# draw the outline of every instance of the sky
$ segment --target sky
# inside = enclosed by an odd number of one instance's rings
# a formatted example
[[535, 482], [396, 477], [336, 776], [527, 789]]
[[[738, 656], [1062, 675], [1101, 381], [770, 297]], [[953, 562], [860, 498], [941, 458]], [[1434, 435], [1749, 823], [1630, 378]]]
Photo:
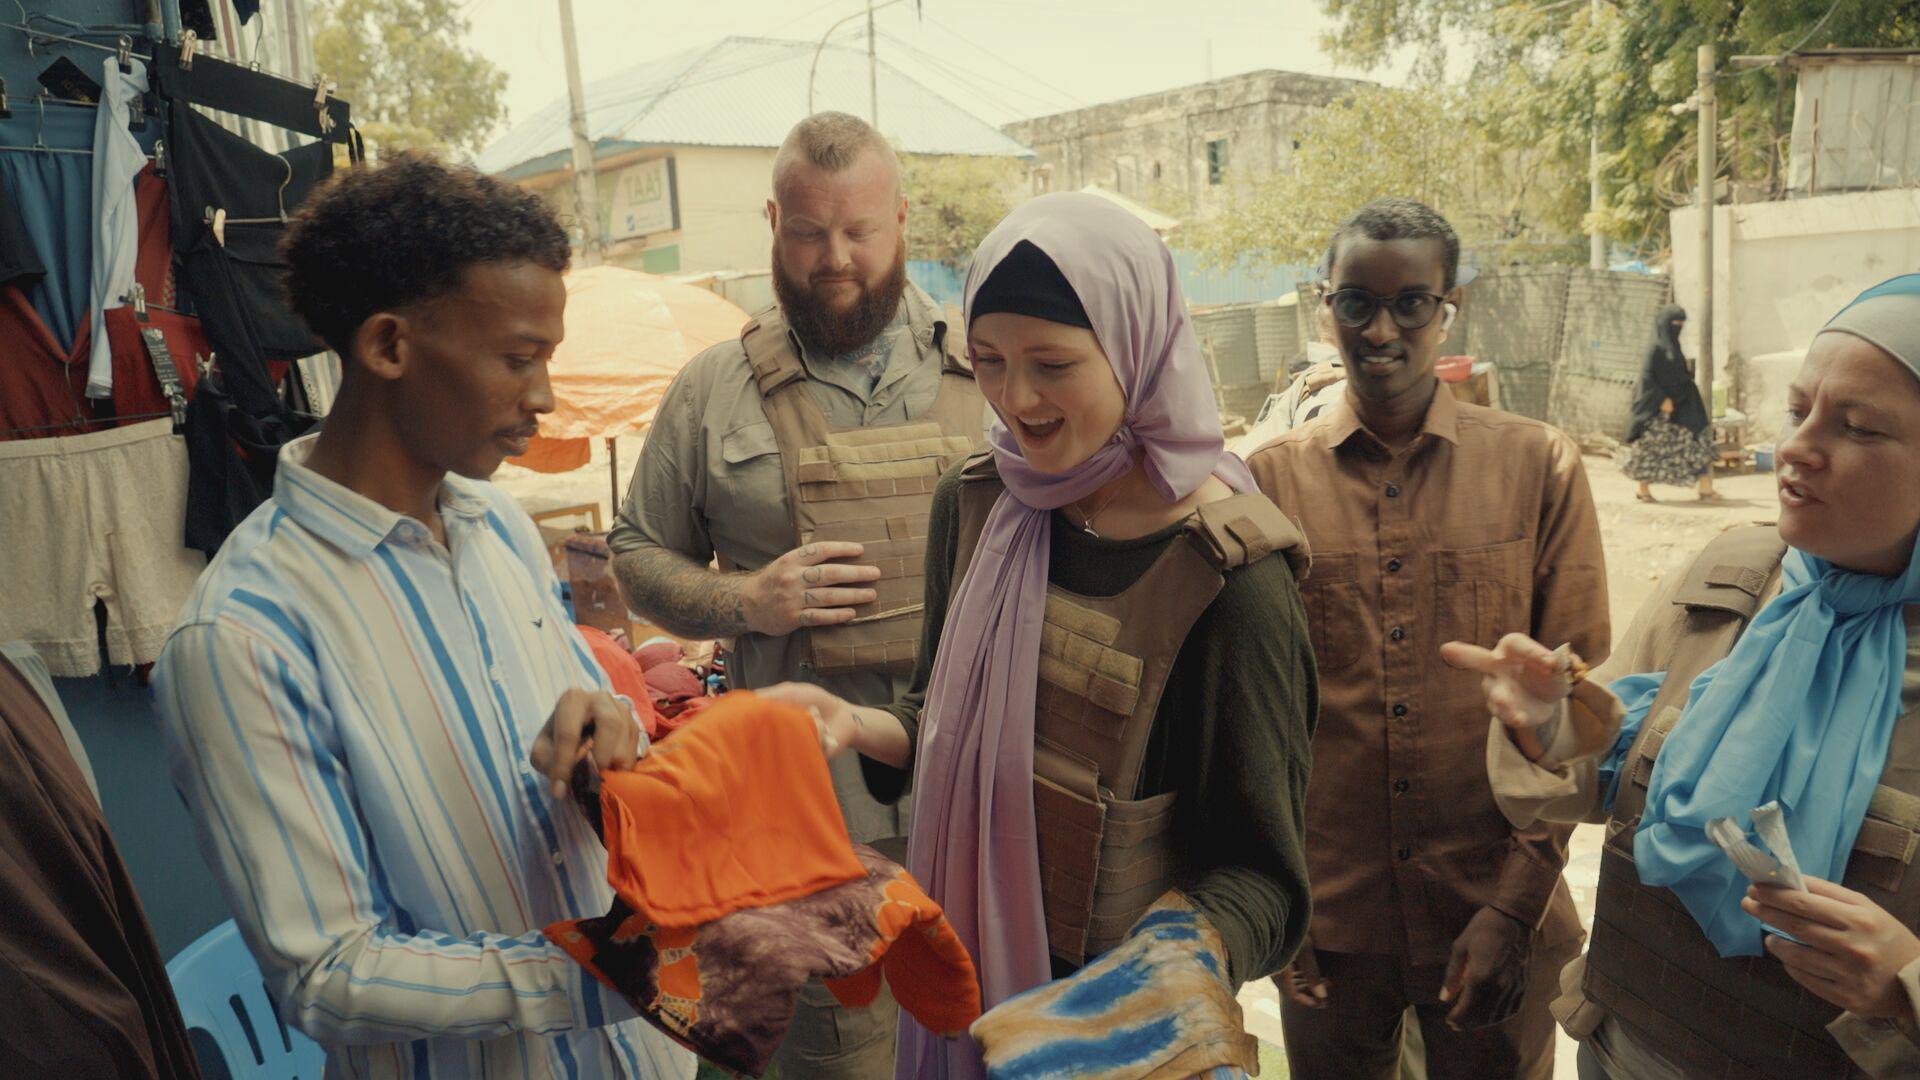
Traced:
[[[995, 125], [1264, 68], [1365, 78], [1396, 84], [1404, 80], [1410, 57], [1373, 73], [1337, 67], [1320, 51], [1319, 37], [1328, 24], [1316, 0], [898, 0], [875, 14], [878, 56]], [[865, 4], [857, 0], [574, 0], [582, 73], [588, 81], [620, 72], [636, 63], [734, 35], [817, 41], [840, 19], [865, 12]], [[469, 0], [470, 45], [508, 72], [509, 126], [566, 93], [557, 0]], [[865, 46], [864, 14], [835, 30], [833, 41]]]

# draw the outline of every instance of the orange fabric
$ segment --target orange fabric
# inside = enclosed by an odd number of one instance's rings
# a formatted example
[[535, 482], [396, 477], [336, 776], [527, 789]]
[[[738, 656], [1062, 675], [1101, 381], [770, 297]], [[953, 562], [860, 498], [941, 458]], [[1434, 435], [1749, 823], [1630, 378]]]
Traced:
[[884, 887], [884, 903], [874, 914], [879, 935], [870, 953], [871, 965], [850, 977], [823, 981], [841, 1003], [853, 1008], [871, 1004], [877, 996], [883, 972], [898, 1004], [934, 1034], [951, 1035], [965, 1031], [981, 1014], [980, 990], [972, 958], [936, 904], [903, 867]]
[[529, 448], [526, 454], [506, 459], [512, 464], [541, 473], [565, 473], [583, 467], [589, 463], [591, 456], [591, 440], [585, 437], [575, 438], [552, 438], [537, 434], [529, 442]]
[[626, 904], [659, 927], [695, 927], [739, 910], [790, 901], [867, 875], [854, 853], [839, 810], [812, 717], [804, 710], [737, 691], [720, 699], [628, 770], [603, 774], [600, 800], [609, 882]]
[[650, 740], [658, 737], [661, 729], [660, 718], [653, 706], [643, 672], [637, 660], [606, 633], [594, 627], [577, 625], [576, 629], [581, 635], [597, 663], [607, 674], [615, 692], [628, 698], [633, 704], [637, 716]]

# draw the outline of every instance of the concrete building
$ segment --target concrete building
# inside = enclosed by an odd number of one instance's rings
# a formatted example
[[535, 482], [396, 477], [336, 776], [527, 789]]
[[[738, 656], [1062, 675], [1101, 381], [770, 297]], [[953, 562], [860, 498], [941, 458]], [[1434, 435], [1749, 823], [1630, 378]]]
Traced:
[[[1777, 435], [1787, 384], [1816, 332], [1842, 305], [1867, 287], [1898, 274], [1920, 271], [1920, 63], [1920, 50], [1838, 49], [1793, 54], [1789, 62], [1797, 77], [1785, 199], [1715, 206], [1712, 284], [1716, 388], [1731, 388], [1728, 403], [1750, 417], [1749, 437], [1758, 441]], [[1701, 305], [1703, 275], [1699, 209], [1688, 205], [1671, 213], [1673, 290], [1678, 302], [1695, 311]], [[1690, 320], [1682, 340], [1690, 356], [1699, 355], [1698, 320]]]
[[1077, 190], [1094, 183], [1128, 198], [1150, 197], [1156, 190], [1176, 191], [1192, 198], [1201, 210], [1211, 205], [1222, 186], [1239, 177], [1255, 176], [1285, 168], [1298, 144], [1296, 133], [1307, 118], [1363, 83], [1353, 80], [1265, 70], [1013, 123], [1003, 130], [1036, 153], [1036, 192]]
[[[596, 222], [611, 262], [659, 274], [766, 269], [770, 236], [764, 214], [773, 157], [789, 129], [811, 110], [838, 110], [869, 116], [869, 72], [865, 51], [829, 46], [817, 56], [813, 42], [734, 37], [649, 62], [585, 86], [588, 134], [594, 150], [600, 221]], [[882, 60], [878, 67], [879, 128], [901, 151], [914, 154], [1030, 159], [1029, 149]], [[568, 100], [563, 96], [516, 125], [478, 157], [479, 168], [540, 192], [570, 217], [574, 210]]]

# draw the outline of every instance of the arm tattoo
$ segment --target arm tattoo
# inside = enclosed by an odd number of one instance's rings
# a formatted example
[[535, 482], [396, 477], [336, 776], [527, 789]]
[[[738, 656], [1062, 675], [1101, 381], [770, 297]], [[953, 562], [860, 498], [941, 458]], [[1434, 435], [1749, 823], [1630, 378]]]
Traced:
[[628, 607], [678, 636], [698, 639], [736, 636], [748, 632], [741, 587], [746, 575], [717, 572], [669, 549], [648, 547], [621, 554], [612, 562], [616, 578]]

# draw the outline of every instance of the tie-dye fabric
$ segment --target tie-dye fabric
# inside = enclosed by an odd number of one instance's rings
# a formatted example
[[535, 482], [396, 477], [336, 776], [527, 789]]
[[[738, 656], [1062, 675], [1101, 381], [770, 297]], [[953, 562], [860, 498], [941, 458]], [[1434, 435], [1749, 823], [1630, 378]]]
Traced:
[[[855, 1008], [873, 1003], [884, 978], [900, 1006], [930, 1031], [957, 1036], [980, 1015], [980, 994], [973, 962], [941, 911], [903, 868], [864, 845], [852, 844], [848, 852], [864, 871], [864, 876], [779, 903], [739, 908], [704, 925], [665, 927], [637, 912], [617, 895], [607, 916], [558, 922], [545, 928], [546, 936], [606, 986], [623, 996], [637, 1012], [678, 1042], [711, 1061], [744, 1075], [762, 1076], [794, 1018], [797, 994], [812, 978], [820, 978], [843, 1004]], [[598, 833], [606, 810], [598, 775], [584, 763], [573, 776], [574, 800]], [[683, 846], [689, 863], [700, 864], [700, 851], [724, 851], [722, 837]]]
[[1257, 1069], [1257, 1040], [1245, 1032], [1242, 1013], [1227, 979], [1221, 938], [1184, 894], [1169, 892], [1144, 915], [1125, 942], [1073, 975], [1009, 999], [983, 1016], [970, 1031], [983, 1050], [990, 1080], [1182, 1080], [1197, 1076], [1225, 1080]]

